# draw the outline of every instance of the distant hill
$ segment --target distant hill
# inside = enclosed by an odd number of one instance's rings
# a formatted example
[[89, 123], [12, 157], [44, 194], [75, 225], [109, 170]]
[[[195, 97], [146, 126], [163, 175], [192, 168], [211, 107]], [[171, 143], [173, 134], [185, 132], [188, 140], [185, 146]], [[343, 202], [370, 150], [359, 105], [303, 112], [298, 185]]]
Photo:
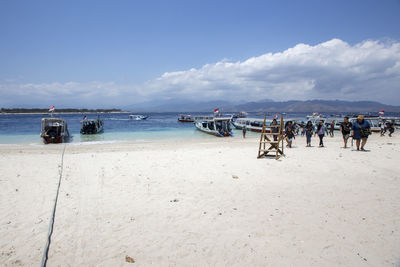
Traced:
[[124, 109], [128, 109], [134, 112], [210, 112], [217, 108], [219, 108], [225, 112], [238, 112], [242, 111], [253, 112], [321, 112], [337, 113], [360, 112], [377, 112], [383, 110], [390, 112], [400, 112], [400, 106], [392, 106], [373, 101], [353, 101], [331, 100], [312, 100], [302, 101], [296, 100], [277, 102], [270, 100], [265, 100], [258, 102], [249, 102], [241, 104], [218, 100], [212, 101], [202, 102], [179, 100], [173, 100], [160, 103], [145, 103], [124, 107]]
[[244, 104], [240, 105], [236, 105], [232, 111], [242, 111], [240, 110], [248, 111], [271, 112], [338, 112], [342, 113], [349, 112], [377, 112], [383, 110], [390, 112], [400, 112], [400, 106], [394, 106], [383, 104], [378, 102], [370, 101], [352, 101], [330, 100], [316, 100], [300, 101], [292, 100], [294, 101], [276, 102], [251, 102]]

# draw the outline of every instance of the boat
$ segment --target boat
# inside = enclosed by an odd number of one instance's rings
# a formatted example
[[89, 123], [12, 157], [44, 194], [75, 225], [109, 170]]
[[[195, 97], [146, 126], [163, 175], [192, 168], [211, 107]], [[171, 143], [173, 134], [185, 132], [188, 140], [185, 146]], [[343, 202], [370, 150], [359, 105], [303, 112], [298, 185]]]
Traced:
[[180, 114], [178, 120], [180, 122], [193, 122], [195, 121], [194, 117], [191, 116], [193, 115], [188, 115]]
[[148, 116], [142, 115], [136, 115], [130, 114], [129, 116], [130, 120], [145, 120], [149, 117]]
[[232, 136], [232, 131], [230, 127], [231, 119], [232, 118], [215, 117], [214, 118], [202, 120], [196, 120], [195, 123], [195, 127], [199, 130], [208, 134], [214, 135], [220, 137]]
[[[381, 131], [380, 124], [382, 121], [382, 119], [378, 117], [364, 117], [364, 120], [368, 121], [369, 125], [370, 123], [370, 128], [371, 132], [379, 132]], [[353, 117], [348, 120], [353, 124], [357, 119], [357, 117]]]
[[188, 115], [180, 114], [178, 120], [180, 122], [194, 122], [200, 120], [210, 120], [214, 118], [214, 116], [204, 116], [198, 115], [192, 116], [194, 115]]
[[81, 124], [80, 134], [95, 134], [102, 133], [104, 130], [104, 125], [103, 120], [102, 120], [98, 118], [96, 119], [85, 119], [80, 122]]
[[235, 112], [232, 116], [233, 119], [242, 118], [246, 118], [248, 114], [247, 112], [241, 111], [243, 112], [236, 113]]
[[65, 120], [59, 118], [55, 118], [51, 117], [53, 118], [43, 118], [41, 124], [41, 131], [40, 135], [43, 139], [44, 143], [48, 144], [49, 143], [61, 143], [66, 142], [69, 140], [70, 136], [67, 124]]
[[[263, 127], [264, 119], [254, 118], [239, 118], [234, 121], [232, 121], [232, 123], [235, 128], [240, 130], [246, 127], [246, 130], [249, 130], [255, 132], [261, 132]], [[273, 121], [271, 120], [267, 120], [266, 123], [268, 125]]]

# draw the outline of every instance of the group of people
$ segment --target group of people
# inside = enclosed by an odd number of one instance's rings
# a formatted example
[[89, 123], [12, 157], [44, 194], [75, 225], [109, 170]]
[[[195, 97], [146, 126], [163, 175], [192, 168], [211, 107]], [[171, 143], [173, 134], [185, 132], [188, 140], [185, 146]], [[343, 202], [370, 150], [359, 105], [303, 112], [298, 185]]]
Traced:
[[[368, 136], [371, 134], [371, 127], [368, 121], [364, 119], [364, 115], [359, 115], [354, 123], [350, 122], [348, 117], [344, 117], [344, 121], [340, 124], [340, 132], [342, 133], [344, 144], [344, 148], [347, 148], [348, 139], [351, 137], [356, 141], [356, 146], [357, 150], [365, 151], [364, 147], [366, 144]], [[327, 132], [327, 127], [324, 122], [324, 120], [320, 120], [315, 128], [311, 121], [309, 121], [304, 125], [303, 131], [306, 137], [306, 146], [311, 148], [311, 138], [317, 134], [319, 138], [319, 147], [324, 147], [323, 138]], [[295, 137], [295, 126], [289, 121], [285, 126], [285, 136], [287, 144], [287, 147], [291, 148], [292, 144], [292, 141]], [[333, 136], [334, 124], [333, 121], [330, 125], [329, 134], [331, 136]]]
[[394, 121], [386, 121], [386, 119], [383, 119], [381, 124], [380, 126], [381, 130], [380, 132], [381, 136], [384, 136], [387, 131], [389, 131], [389, 137], [391, 137], [394, 131]]

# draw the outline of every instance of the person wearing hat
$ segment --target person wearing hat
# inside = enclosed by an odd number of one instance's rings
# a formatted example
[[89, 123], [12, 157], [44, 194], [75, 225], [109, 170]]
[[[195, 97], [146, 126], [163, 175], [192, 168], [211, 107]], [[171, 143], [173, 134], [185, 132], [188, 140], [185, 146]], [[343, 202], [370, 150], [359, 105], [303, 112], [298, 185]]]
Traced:
[[[352, 133], [353, 139], [357, 140], [356, 141], [356, 144], [357, 150], [365, 151], [364, 147], [367, 141], [368, 136], [371, 134], [370, 128], [370, 124], [365, 120], [363, 115], [359, 115], [356, 120], [353, 124], [351, 130], [352, 128]], [[361, 142], [361, 146], [360, 148], [360, 144]]]

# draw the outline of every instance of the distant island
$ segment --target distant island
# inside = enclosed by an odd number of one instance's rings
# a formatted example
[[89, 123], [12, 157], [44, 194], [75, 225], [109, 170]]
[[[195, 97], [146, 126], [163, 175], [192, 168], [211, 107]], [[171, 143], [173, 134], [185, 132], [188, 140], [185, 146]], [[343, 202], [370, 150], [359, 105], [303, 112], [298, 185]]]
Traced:
[[[60, 109], [56, 109], [55, 113], [129, 113], [129, 111], [124, 111], [120, 109], [82, 109], [66, 108], [62, 108]], [[41, 114], [45, 113], [49, 113], [49, 109], [37, 108], [1, 108], [0, 112], [9, 114], [11, 113], [15, 114], [32, 113], [37, 113]]]

